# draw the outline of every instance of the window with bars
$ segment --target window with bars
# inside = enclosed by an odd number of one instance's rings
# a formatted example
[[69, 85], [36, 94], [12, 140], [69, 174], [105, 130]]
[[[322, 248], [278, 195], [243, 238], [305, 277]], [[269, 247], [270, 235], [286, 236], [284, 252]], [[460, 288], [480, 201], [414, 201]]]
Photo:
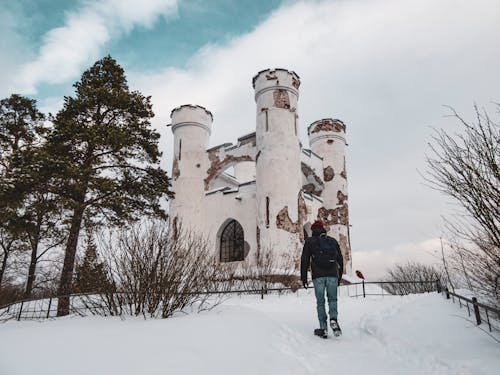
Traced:
[[226, 226], [223, 230], [221, 235], [220, 250], [220, 261], [223, 262], [241, 261], [244, 260], [244, 234], [242, 226], [235, 220], [231, 220]]

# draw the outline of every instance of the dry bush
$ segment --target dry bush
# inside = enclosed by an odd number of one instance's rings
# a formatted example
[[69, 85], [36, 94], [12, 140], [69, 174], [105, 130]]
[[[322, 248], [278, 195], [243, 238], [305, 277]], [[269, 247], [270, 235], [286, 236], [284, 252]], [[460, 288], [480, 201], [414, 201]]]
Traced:
[[196, 305], [199, 310], [210, 308], [221, 302], [227, 287], [217, 281], [223, 279], [225, 270], [216, 264], [210, 242], [192, 231], [179, 227], [174, 231], [169, 230], [169, 223], [157, 221], [144, 223], [114, 234], [105, 243], [109, 260], [112, 280], [119, 292], [106, 294], [107, 304], [111, 314], [118, 315], [125, 313], [155, 317], [167, 318], [177, 311]]
[[298, 270], [296, 257], [285, 255], [277, 255], [270, 248], [255, 254], [253, 259], [248, 259], [240, 263], [234, 274], [234, 288], [247, 291], [254, 290], [267, 290], [271, 288], [291, 287], [296, 290], [301, 284], [298, 275]]
[[409, 262], [405, 264], [399, 264], [388, 270], [388, 275], [384, 281], [391, 282], [393, 284], [383, 284], [384, 289], [391, 294], [403, 295], [436, 291], [436, 282], [441, 279], [441, 272], [431, 266], [415, 262]]
[[431, 150], [427, 157], [428, 173], [425, 178], [431, 187], [452, 198], [458, 207], [458, 212], [447, 219], [447, 227], [453, 240], [451, 256], [444, 260], [445, 268], [448, 260], [459, 276], [463, 276], [466, 286], [475, 293], [500, 306], [500, 163], [500, 124], [497, 118], [500, 111], [500, 104], [496, 104], [497, 120], [493, 121], [487, 112], [475, 106], [475, 118], [473, 122], [467, 121], [451, 108], [451, 115], [462, 125], [462, 131], [457, 134], [450, 134], [443, 130], [437, 130], [429, 146]]

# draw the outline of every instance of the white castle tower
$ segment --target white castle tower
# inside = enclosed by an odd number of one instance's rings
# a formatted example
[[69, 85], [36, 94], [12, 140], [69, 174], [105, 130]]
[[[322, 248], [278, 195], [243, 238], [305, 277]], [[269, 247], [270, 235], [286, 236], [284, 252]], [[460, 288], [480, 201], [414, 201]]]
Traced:
[[350, 268], [349, 221], [348, 213], [347, 192], [347, 181], [345, 155], [346, 140], [345, 135], [346, 126], [342, 121], [335, 119], [323, 119], [313, 122], [308, 128], [309, 142], [312, 151], [316, 154], [323, 158], [323, 174], [324, 188], [322, 194], [323, 202], [323, 206], [318, 212], [318, 218], [322, 220], [329, 235], [338, 240], [343, 254], [345, 267]]
[[172, 172], [172, 188], [176, 197], [171, 201], [169, 213], [175, 225], [180, 222], [212, 240], [216, 259], [221, 262], [255, 262], [263, 251], [271, 251], [277, 256], [298, 259], [311, 223], [320, 218], [324, 222], [329, 234], [338, 240], [344, 256], [345, 272], [351, 273], [348, 208], [347, 203], [347, 180], [345, 164], [345, 124], [339, 120], [327, 119], [316, 121], [307, 128], [311, 150], [302, 148], [299, 138], [298, 104], [300, 80], [296, 73], [283, 69], [268, 69], [260, 72], [253, 78], [256, 106], [256, 132], [240, 137], [235, 144], [227, 143], [207, 149], [211, 132], [213, 116], [204, 106], [184, 105], [174, 109], [171, 114], [174, 139], [174, 154]]
[[169, 213], [171, 217], [191, 221], [198, 215], [199, 208], [203, 206], [205, 195], [203, 182], [207, 167], [206, 152], [209, 142], [213, 118], [211, 113], [201, 106], [183, 105], [171, 111], [172, 129], [174, 137], [174, 149], [172, 175], [172, 189], [176, 195], [170, 204]]
[[256, 145], [257, 149], [256, 164], [256, 181], [257, 227], [260, 234], [260, 246], [279, 251], [287, 251], [301, 247], [300, 236], [303, 236], [303, 227], [304, 213], [299, 213], [299, 202], [301, 198], [302, 178], [300, 174], [300, 144], [297, 132], [297, 113], [300, 81], [298, 76], [293, 72], [281, 69], [260, 71], [253, 79], [257, 114], [256, 125]]

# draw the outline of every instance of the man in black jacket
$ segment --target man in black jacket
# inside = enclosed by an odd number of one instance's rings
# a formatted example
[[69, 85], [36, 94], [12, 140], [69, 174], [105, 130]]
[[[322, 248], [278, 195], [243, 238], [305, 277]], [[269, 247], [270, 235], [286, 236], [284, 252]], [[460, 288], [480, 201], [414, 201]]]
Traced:
[[337, 319], [337, 288], [342, 277], [343, 265], [343, 259], [338, 242], [334, 238], [327, 236], [322, 221], [315, 221], [311, 227], [312, 233], [312, 237], [306, 238], [303, 249], [301, 260], [301, 278], [304, 288], [308, 287], [307, 273], [310, 265], [317, 304], [317, 311], [320, 328], [314, 331], [315, 334], [324, 338], [327, 338], [327, 316], [325, 308], [325, 290], [328, 298], [330, 325], [335, 336], [339, 336], [341, 332]]

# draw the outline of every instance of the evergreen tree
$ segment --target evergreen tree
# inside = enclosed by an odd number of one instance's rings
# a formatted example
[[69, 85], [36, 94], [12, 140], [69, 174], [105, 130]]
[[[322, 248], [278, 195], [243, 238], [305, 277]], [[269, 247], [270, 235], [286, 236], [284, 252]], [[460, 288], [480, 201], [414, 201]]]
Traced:
[[29, 230], [23, 217], [27, 211], [25, 204], [28, 182], [26, 166], [26, 160], [33, 154], [33, 150], [38, 146], [44, 132], [43, 123], [45, 116], [36, 108], [36, 101], [13, 93], [10, 97], [0, 101], [0, 253], [1, 257], [0, 272], [0, 286], [6, 270], [8, 259], [14, 252], [24, 248], [26, 238], [25, 235]]
[[73, 293], [85, 293], [108, 292], [112, 290], [112, 284], [108, 275], [105, 263], [98, 260], [97, 247], [93, 239], [92, 231], [88, 231], [86, 248], [83, 259], [75, 268], [75, 275], [72, 290]]
[[[58, 293], [62, 297], [70, 294], [79, 235], [84, 215], [93, 218], [95, 223], [123, 224], [140, 218], [145, 215], [155, 215], [165, 218], [166, 214], [160, 205], [160, 197], [171, 197], [170, 182], [166, 172], [158, 166], [161, 154], [158, 149], [159, 134], [151, 128], [150, 119], [154, 116], [149, 98], [138, 92], [129, 90], [123, 69], [109, 56], [98, 61], [82, 75], [81, 80], [74, 85], [76, 92], [74, 97], [65, 97], [63, 109], [55, 116], [53, 132], [48, 137], [45, 149], [47, 158], [44, 172], [52, 193], [57, 195], [68, 212], [68, 235]], [[67, 315], [69, 311], [69, 297], [59, 298], [58, 315]]]

